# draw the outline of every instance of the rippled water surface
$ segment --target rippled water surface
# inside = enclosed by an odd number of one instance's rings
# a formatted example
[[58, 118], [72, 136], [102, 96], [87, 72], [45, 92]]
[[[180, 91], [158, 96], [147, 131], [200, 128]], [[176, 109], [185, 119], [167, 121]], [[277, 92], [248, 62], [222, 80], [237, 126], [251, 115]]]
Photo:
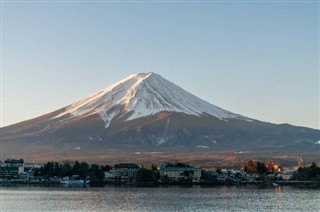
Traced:
[[236, 187], [225, 187], [203, 188], [199, 187], [185, 188], [181, 187], [153, 188], [115, 187], [91, 188], [55, 188], [33, 187], [21, 187], [1, 188], [1, 212], [4, 211], [320, 211], [320, 194], [319, 190], [305, 189], [300, 189], [292, 187], [258, 188], [254, 186]]

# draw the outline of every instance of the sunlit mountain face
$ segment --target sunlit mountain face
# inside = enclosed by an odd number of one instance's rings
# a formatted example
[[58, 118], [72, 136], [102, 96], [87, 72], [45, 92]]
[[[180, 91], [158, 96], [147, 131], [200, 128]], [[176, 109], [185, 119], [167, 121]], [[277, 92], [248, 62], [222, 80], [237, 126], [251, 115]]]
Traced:
[[191, 94], [180, 87], [158, 75], [150, 72], [146, 73], [133, 74], [97, 93], [70, 105], [39, 117], [2, 128], [2, 159], [8, 157], [22, 157], [34, 160], [44, 160], [85, 159], [94, 161], [106, 159], [110, 160], [120, 158], [131, 160], [145, 158], [142, 160], [168, 160], [177, 157], [195, 160], [200, 157], [204, 161], [211, 158], [210, 154], [222, 153], [240, 155], [246, 154], [271, 155], [298, 156], [302, 154], [317, 157], [319, 150], [320, 131], [308, 128], [292, 126], [288, 124], [277, 125], [260, 121], [231, 112], [209, 103]]

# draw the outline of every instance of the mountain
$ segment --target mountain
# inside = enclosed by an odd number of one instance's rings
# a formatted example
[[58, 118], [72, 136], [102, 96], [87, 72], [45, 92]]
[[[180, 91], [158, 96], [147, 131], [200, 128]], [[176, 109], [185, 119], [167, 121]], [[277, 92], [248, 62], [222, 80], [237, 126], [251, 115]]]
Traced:
[[82, 158], [96, 160], [107, 158], [148, 159], [154, 158], [170, 159], [181, 153], [181, 157], [194, 155], [197, 159], [197, 154], [208, 155], [221, 152], [237, 154], [249, 153], [266, 154], [271, 151], [274, 155], [299, 155], [304, 154], [317, 157], [319, 150], [320, 131], [313, 129], [285, 124], [278, 125], [264, 122], [233, 113], [213, 105], [189, 93], [173, 83], [154, 73], [147, 73], [133, 74], [97, 93], [63, 108], [36, 118], [2, 128], [2, 157], [22, 157], [35, 160], [44, 159], [61, 159]]

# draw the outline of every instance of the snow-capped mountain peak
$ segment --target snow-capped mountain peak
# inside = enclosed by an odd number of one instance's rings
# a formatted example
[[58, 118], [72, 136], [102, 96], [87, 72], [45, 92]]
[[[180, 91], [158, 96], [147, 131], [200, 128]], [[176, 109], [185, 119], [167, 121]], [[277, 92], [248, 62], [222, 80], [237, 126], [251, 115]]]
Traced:
[[[250, 119], [215, 106], [193, 95], [158, 75], [153, 73], [143, 73], [131, 75], [99, 92], [70, 105], [32, 119], [21, 122], [1, 129], [2, 148], [6, 149], [2, 158], [19, 155], [30, 160], [39, 159], [53, 160], [57, 158], [64, 160], [79, 160], [79, 157], [91, 160], [108, 160], [143, 161], [150, 162], [163, 159], [174, 160], [190, 155], [191, 160], [201, 161], [216, 160], [216, 158], [203, 159], [212, 155], [216, 152], [236, 154], [242, 152], [255, 155], [273, 151], [280, 155], [289, 154], [293, 156], [302, 152], [309, 156], [318, 157], [319, 149], [319, 130], [292, 126], [288, 124], [274, 124]], [[162, 111], [169, 111], [164, 114], [156, 114]], [[24, 146], [27, 148], [15, 148], [18, 146]], [[137, 156], [132, 154], [136, 152], [141, 154]], [[156, 151], [156, 155], [148, 155]]]
[[132, 74], [116, 83], [97, 93], [66, 107], [66, 110], [53, 118], [64, 118], [68, 119], [81, 118], [95, 114], [99, 114], [105, 123], [105, 127], [107, 128], [114, 117], [121, 113], [122, 114], [127, 114], [128, 116], [127, 120], [131, 120], [155, 114], [162, 111], [175, 112], [198, 116], [210, 115], [222, 120], [233, 119], [241, 119], [250, 121], [250, 119], [217, 107], [189, 93], [173, 83], [154, 73], [151, 72], [147, 73]]

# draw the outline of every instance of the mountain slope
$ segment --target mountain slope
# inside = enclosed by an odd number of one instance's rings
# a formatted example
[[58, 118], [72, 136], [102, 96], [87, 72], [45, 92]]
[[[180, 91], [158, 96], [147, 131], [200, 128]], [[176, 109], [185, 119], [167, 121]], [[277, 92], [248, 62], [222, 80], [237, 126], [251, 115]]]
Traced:
[[[228, 111], [213, 105], [193, 95], [158, 75], [153, 73], [143, 73], [141, 74], [133, 74], [101, 91], [66, 107], [34, 119], [15, 124], [1, 129], [2, 133], [2, 149], [3, 157], [12, 157], [19, 156], [27, 158], [52, 157], [65, 158], [82, 157], [86, 154], [88, 158], [103, 157], [107, 154], [111, 154], [115, 157], [119, 155], [128, 155], [146, 151], [151, 152], [196, 152], [201, 151], [222, 152], [266, 152], [270, 151], [281, 154], [291, 154], [304, 153], [317, 155], [320, 145], [318, 144], [320, 131], [312, 129], [287, 125], [277, 125], [248, 118]], [[16, 148], [22, 145], [24, 148]]]
[[93, 114], [99, 114], [104, 121], [107, 128], [113, 118], [120, 113], [126, 114], [131, 113], [126, 120], [131, 120], [155, 114], [162, 111], [177, 112], [196, 116], [211, 115], [220, 119], [233, 119], [231, 118], [250, 120], [249, 119], [222, 109], [202, 100], [156, 74], [151, 72], [147, 73], [133, 74], [124, 79], [119, 82], [112, 85], [96, 94], [75, 103], [67, 107], [64, 111], [53, 118], [57, 118], [64, 117], [64, 120], [87, 117]]

